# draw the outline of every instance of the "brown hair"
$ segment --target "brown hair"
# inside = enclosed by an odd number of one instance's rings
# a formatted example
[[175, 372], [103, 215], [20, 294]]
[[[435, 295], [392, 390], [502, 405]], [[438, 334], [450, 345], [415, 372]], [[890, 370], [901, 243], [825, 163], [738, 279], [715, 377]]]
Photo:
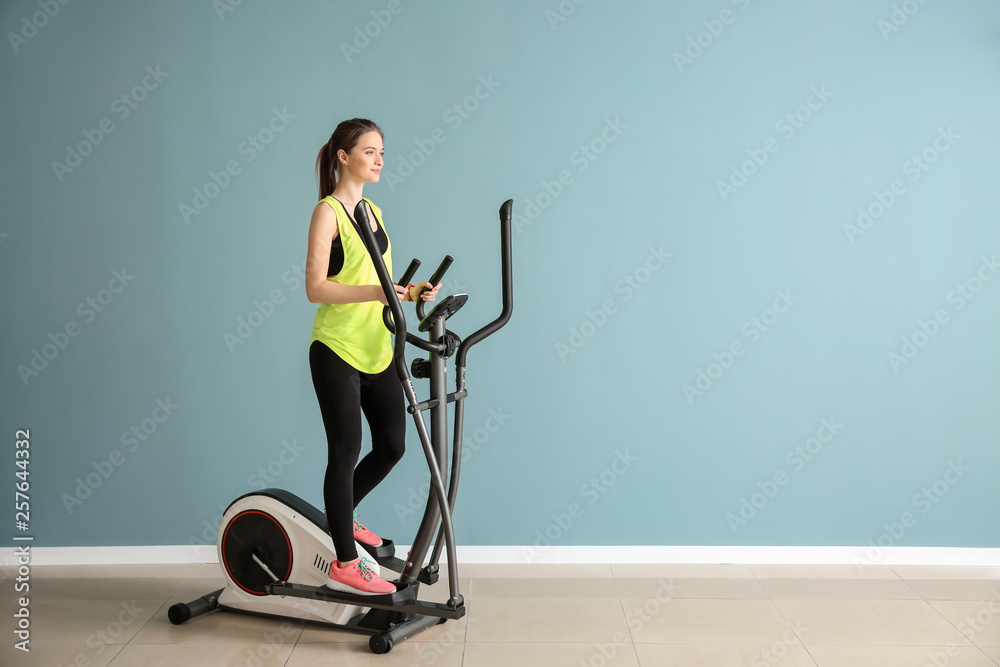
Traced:
[[320, 150], [316, 162], [317, 179], [319, 183], [319, 195], [320, 199], [332, 194], [337, 184], [339, 173], [339, 161], [336, 156], [341, 149], [349, 153], [358, 143], [362, 135], [372, 131], [378, 132], [384, 141], [384, 134], [377, 124], [370, 120], [357, 118], [340, 122], [329, 140]]

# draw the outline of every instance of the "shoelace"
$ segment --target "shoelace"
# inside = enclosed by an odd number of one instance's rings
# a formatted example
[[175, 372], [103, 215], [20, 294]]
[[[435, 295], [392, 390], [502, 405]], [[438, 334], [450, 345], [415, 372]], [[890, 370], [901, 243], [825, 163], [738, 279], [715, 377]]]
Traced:
[[367, 530], [367, 528], [360, 523], [357, 517], [357, 509], [354, 512], [354, 530]]
[[366, 581], [371, 581], [375, 574], [373, 570], [369, 566], [369, 562], [366, 558], [362, 557], [359, 561], [357, 567], [359, 571]]

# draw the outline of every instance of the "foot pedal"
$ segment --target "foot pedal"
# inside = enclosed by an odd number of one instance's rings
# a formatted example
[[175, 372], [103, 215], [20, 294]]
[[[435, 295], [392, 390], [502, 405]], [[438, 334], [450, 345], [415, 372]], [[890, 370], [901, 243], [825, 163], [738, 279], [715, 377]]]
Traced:
[[416, 592], [410, 585], [391, 582], [395, 585], [397, 590], [393, 593], [369, 595], [349, 593], [330, 589], [325, 586], [316, 587], [314, 596], [326, 600], [347, 603], [362, 606], [367, 606], [372, 604], [387, 605], [400, 605], [412, 602], [416, 599]]
[[394, 543], [390, 540], [383, 538], [381, 545], [377, 547], [368, 545], [362, 543], [365, 550], [369, 552], [377, 561], [388, 559], [395, 556], [395, 548]]

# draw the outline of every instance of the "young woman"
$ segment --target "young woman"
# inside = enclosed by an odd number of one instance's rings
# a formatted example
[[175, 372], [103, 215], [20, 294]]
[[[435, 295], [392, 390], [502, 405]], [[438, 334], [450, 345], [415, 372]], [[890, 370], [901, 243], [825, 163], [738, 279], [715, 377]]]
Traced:
[[[374, 546], [380, 546], [382, 540], [357, 521], [356, 506], [387, 475], [404, 452], [405, 408], [401, 385], [393, 368], [390, 334], [382, 322], [382, 307], [388, 304], [352, 213], [363, 199], [380, 252], [391, 275], [391, 248], [379, 208], [362, 196], [363, 185], [378, 182], [383, 162], [383, 133], [373, 121], [353, 119], [340, 123], [316, 159], [320, 200], [312, 214], [309, 232], [305, 287], [310, 302], [321, 304], [316, 312], [309, 353], [310, 369], [328, 440], [329, 458], [324, 481], [324, 499], [328, 514], [328, 521], [338, 560], [331, 565], [327, 586], [332, 589], [365, 594], [393, 593], [395, 586], [374, 574], [367, 559], [358, 557], [355, 541]], [[397, 299], [411, 301], [426, 287], [420, 299], [434, 301], [439, 287], [425, 282], [415, 286], [395, 286]], [[362, 411], [367, 420], [372, 438], [372, 450], [360, 462]]]

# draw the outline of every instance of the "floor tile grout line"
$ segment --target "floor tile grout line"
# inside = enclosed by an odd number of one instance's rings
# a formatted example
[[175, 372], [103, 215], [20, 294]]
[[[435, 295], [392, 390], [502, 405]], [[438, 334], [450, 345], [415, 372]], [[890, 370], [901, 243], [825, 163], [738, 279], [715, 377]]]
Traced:
[[806, 654], [813, 663], [813, 667], [819, 667], [819, 663], [805, 644], [803, 639], [796, 630], [794, 624], [791, 624], [777, 603], [771, 591], [764, 586], [757, 571], [750, 565], [750, 570], [753, 575], [755, 580], [760, 588], [768, 595], [768, 599], [779, 615], [784, 621], [788, 627], [795, 635]]
[[[904, 582], [908, 590], [912, 590], [917, 597], [908, 601], [918, 601], [933, 607], [936, 602], [976, 602], [983, 603], [983, 600], [960, 599], [951, 600], [947, 599], [941, 600], [931, 599], [935, 597], [932, 591], [926, 595], [922, 594], [913, 584], [921, 579], [904, 579], [896, 572], [892, 570], [895, 579], [886, 578], [887, 581], [899, 580]], [[152, 598], [146, 598], [152, 603], [150, 606], [158, 605], [155, 609], [152, 616], [148, 619], [142, 625], [130, 638], [127, 643], [119, 646], [119, 653], [131, 644], [136, 644], [136, 638], [145, 628], [150, 627], [150, 621], [160, 615], [165, 605], [169, 603], [170, 599], [164, 600], [162, 597], [158, 599]], [[619, 583], [627, 578], [617, 576], [612, 568], [608, 573], [608, 577], [612, 582], [620, 602], [619, 606], [622, 612], [625, 613], [624, 599], [618, 588]], [[766, 599], [770, 600], [773, 606], [777, 606], [777, 601], [774, 595], [764, 587], [761, 581], [761, 576], [758, 572], [751, 570], [752, 577], [766, 594]], [[977, 655], [982, 655], [990, 661], [990, 664], [997, 664], [995, 660], [990, 656], [986, 654], [984, 647], [980, 646], [971, 640], [968, 645], [978, 649]], [[889, 598], [880, 597], [868, 599], [858, 599], [865, 602], [887, 601], [893, 601], [904, 602], [908, 600], [899, 600], [895, 598]], [[463, 662], [464, 662], [465, 651], [468, 646], [468, 624], [463, 630], [464, 637], [462, 650]], [[802, 637], [796, 633], [800, 642], [803, 646], [810, 658], [815, 664], [815, 659], [802, 640]], [[632, 628], [629, 626], [629, 634], [634, 651], [636, 647], [636, 639], [632, 632]], [[301, 643], [302, 630], [301, 630], [293, 646], [297, 646]], [[778, 611], [781, 617], [788, 623], [788, 619], [779, 606]], [[951, 627], [956, 627], [956, 623], [951, 621], [946, 617], [944, 617]], [[743, 596], [734, 596], [727, 599], [750, 599]], [[541, 581], [551, 581], [552, 577], [543, 577]], [[945, 616], [942, 612], [935, 607], [938, 616]], [[855, 578], [855, 581], [864, 581], [864, 578]], [[469, 591], [474, 588], [470, 581]], [[953, 579], [941, 581], [954, 581]], [[558, 597], [554, 599], [562, 599], [564, 598]], [[627, 623], [627, 612], [626, 614], [626, 625]], [[819, 599], [829, 599], [827, 598], [816, 598]], [[964, 594], [960, 591], [959, 595]]]
[[[979, 648], [979, 647], [974, 640], [966, 636], [964, 632], [957, 626], [934, 605], [931, 600], [926, 599], [921, 595], [920, 597], [921, 601], [925, 604], [938, 616], [951, 626], [967, 642], [969, 646]], [[946, 602], [967, 602], [965, 601], [943, 601]], [[919, 592], [915, 591], [919, 596]]]

